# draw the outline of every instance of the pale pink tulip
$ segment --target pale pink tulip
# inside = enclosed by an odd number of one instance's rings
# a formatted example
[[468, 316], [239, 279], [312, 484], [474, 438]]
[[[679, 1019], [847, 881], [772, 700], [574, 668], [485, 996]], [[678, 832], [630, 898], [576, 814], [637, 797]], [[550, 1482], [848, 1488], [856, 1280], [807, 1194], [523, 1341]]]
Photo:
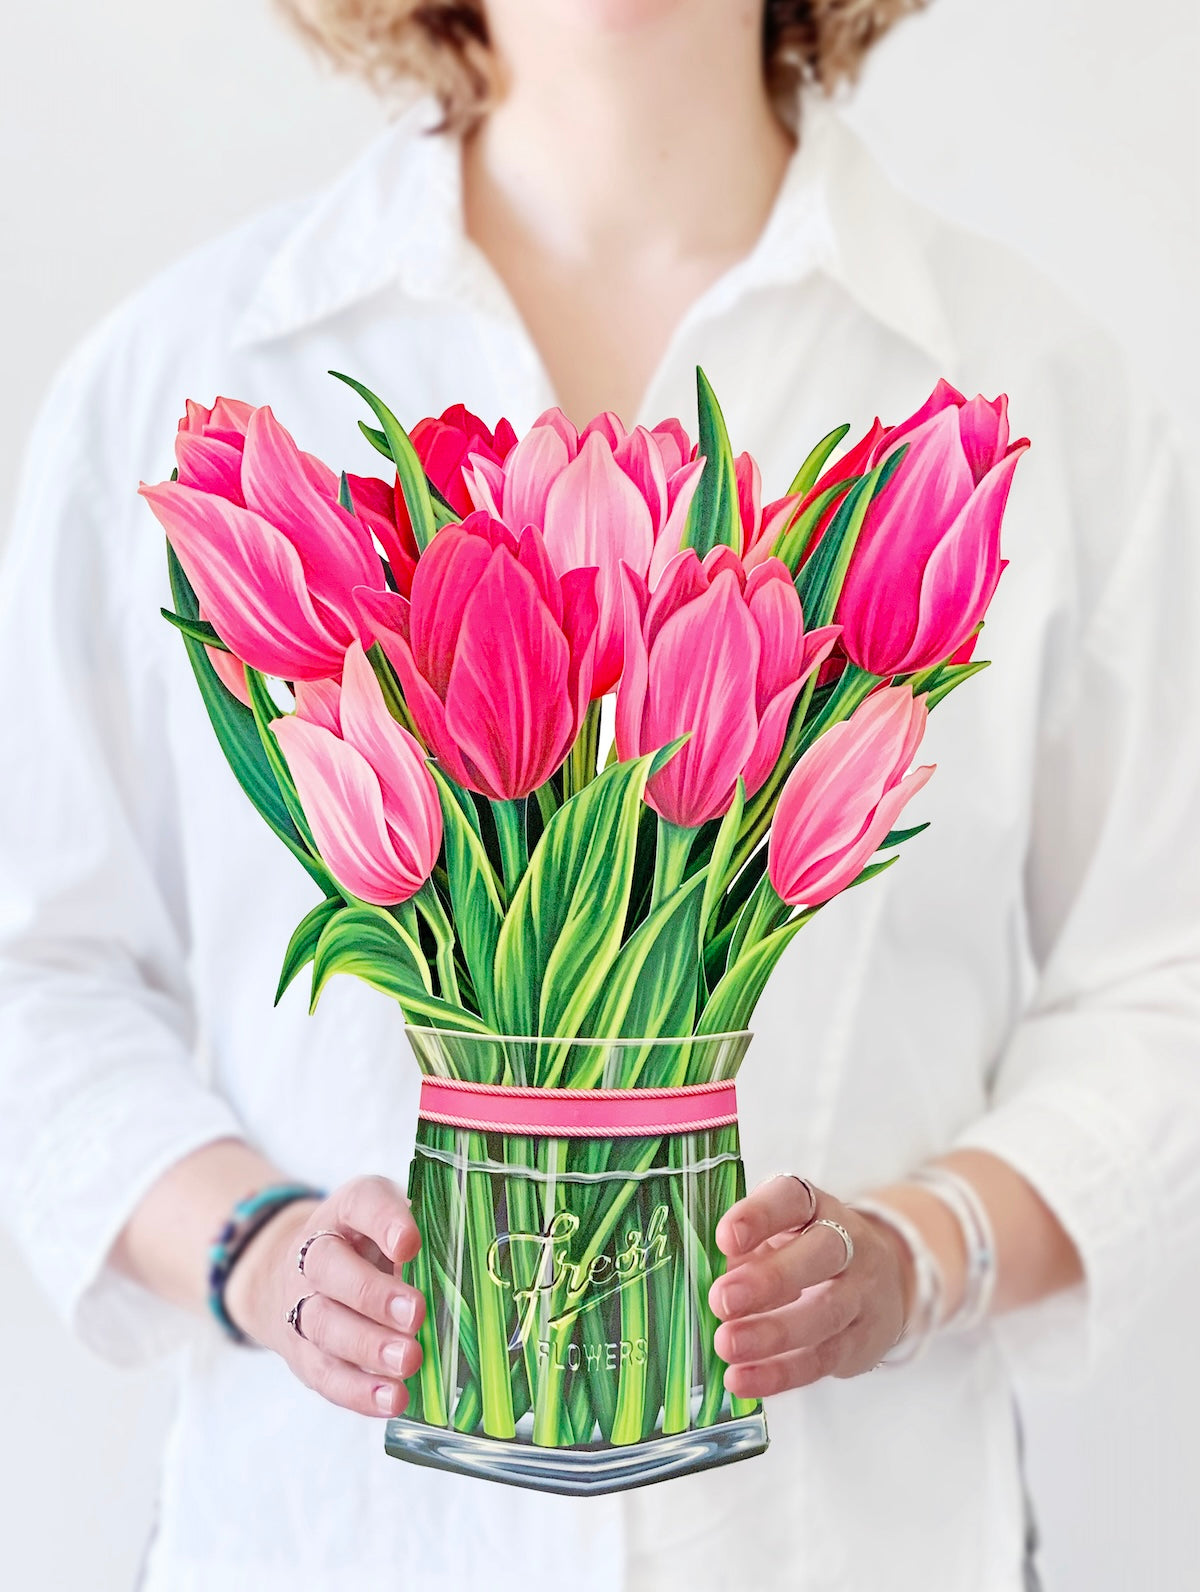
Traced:
[[647, 784], [646, 800], [662, 817], [679, 826], [694, 827], [729, 810], [740, 776], [750, 796], [762, 786], [778, 760], [792, 707], [806, 680], [828, 654], [839, 632], [834, 625], [806, 634], [799, 597], [787, 569], [778, 559], [767, 559], [747, 574], [733, 550], [718, 546], [701, 561], [693, 549], [675, 555], [652, 595], [643, 577], [627, 568], [625, 668], [616, 697], [616, 746], [623, 761], [657, 749], [687, 733], [689, 740]]
[[517, 537], [484, 510], [440, 531], [420, 558], [409, 600], [393, 593], [363, 588], [356, 593], [364, 625], [377, 638], [396, 669], [413, 718], [426, 745], [453, 779], [498, 801], [528, 796], [558, 769], [573, 744], [589, 700], [598, 622], [595, 569], [572, 569], [560, 578], [553, 570], [540, 534], [531, 524]]
[[828, 729], [802, 756], [783, 787], [771, 827], [768, 849], [768, 873], [775, 891], [787, 904], [810, 907], [823, 903], [853, 883], [892, 828], [901, 810], [933, 774], [934, 764], [908, 771], [925, 729], [927, 705], [906, 686], [878, 689], [846, 720]]
[[337, 477], [318, 461], [302, 453], [268, 408], [252, 410], [226, 402], [205, 414], [191, 405], [178, 439], [181, 461], [178, 481], [139, 488], [163, 526], [206, 615], [236, 659], [271, 675], [292, 680], [314, 679], [339, 674], [345, 649], [358, 634], [354, 586], [383, 584], [382, 566], [368, 523], [337, 504]]
[[677, 549], [703, 462], [687, 457], [694, 451], [679, 421], [665, 421], [652, 430], [639, 426], [628, 432], [613, 412], [600, 413], [580, 433], [558, 408], [544, 412], [499, 466], [474, 455], [465, 473], [466, 486], [476, 506], [493, 514], [517, 533], [528, 524], [541, 530], [554, 569], [560, 576], [575, 568], [596, 568], [600, 621], [592, 693], [597, 698], [612, 690], [621, 672], [623, 637], [622, 563], [647, 578], [658, 547], [664, 550], [662, 565]]
[[843, 625], [842, 647], [856, 665], [883, 677], [920, 671], [960, 653], [983, 617], [1005, 565], [999, 554], [1001, 525], [1015, 466], [1029, 444], [1025, 438], [1010, 444], [1006, 397], [969, 400], [943, 380], [923, 407], [901, 425], [885, 430], [877, 426], [860, 465], [869, 469], [903, 443], [908, 450], [892, 480], [871, 504], [841, 592], [836, 616]]
[[297, 686], [297, 711], [272, 723], [322, 859], [339, 884], [358, 898], [379, 905], [393, 905], [409, 899], [429, 879], [442, 841], [442, 815], [436, 790], [419, 743], [391, 717], [369, 661], [357, 640], [347, 649], [340, 688], [333, 680]]

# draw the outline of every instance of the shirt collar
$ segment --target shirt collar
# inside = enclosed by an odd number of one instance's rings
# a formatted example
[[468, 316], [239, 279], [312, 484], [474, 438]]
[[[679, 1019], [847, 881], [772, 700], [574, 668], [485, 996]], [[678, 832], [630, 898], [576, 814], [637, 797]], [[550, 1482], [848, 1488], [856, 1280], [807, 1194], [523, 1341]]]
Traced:
[[[427, 134], [441, 110], [431, 93], [416, 98], [334, 185], [312, 202], [270, 260], [233, 333], [237, 346], [272, 340], [324, 320], [395, 284], [414, 297], [460, 299], [486, 312], [512, 313], [495, 273], [480, 269], [480, 252], [464, 232], [459, 141], [455, 134]], [[707, 313], [719, 314], [752, 289], [797, 281], [817, 270], [835, 281], [873, 317], [929, 354], [946, 374], [953, 374], [956, 350], [925, 252], [921, 208], [895, 188], [859, 139], [828, 104], [816, 95], [804, 99], [802, 133], [765, 226], [751, 251], [716, 282], [704, 299]]]

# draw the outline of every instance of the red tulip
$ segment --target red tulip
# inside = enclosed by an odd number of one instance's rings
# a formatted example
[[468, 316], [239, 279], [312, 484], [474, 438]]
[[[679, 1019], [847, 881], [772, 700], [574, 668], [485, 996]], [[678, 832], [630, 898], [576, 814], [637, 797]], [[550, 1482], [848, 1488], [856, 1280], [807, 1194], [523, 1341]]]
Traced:
[[309, 680], [338, 675], [346, 648], [358, 633], [354, 586], [382, 584], [382, 567], [368, 523], [338, 506], [336, 476], [318, 460], [301, 452], [270, 411], [220, 399], [210, 412], [190, 404], [177, 438], [178, 480], [139, 488], [162, 524], [195, 592], [201, 609], [238, 661], [288, 680]]
[[272, 723], [322, 859], [338, 882], [360, 899], [379, 905], [393, 905], [409, 899], [430, 876], [442, 843], [442, 818], [438, 796], [420, 745], [390, 716], [369, 661], [356, 640], [346, 652], [341, 687], [331, 680], [298, 686], [296, 711]]
[[786, 903], [811, 907], [830, 899], [853, 882], [893, 826], [902, 808], [933, 774], [934, 764], [907, 773], [926, 726], [927, 709], [923, 699], [904, 686], [876, 690], [849, 718], [824, 732], [800, 759], [783, 787], [772, 823], [768, 848], [768, 873], [774, 889]]
[[484, 510], [438, 532], [418, 563], [410, 598], [364, 587], [356, 593], [363, 620], [395, 666], [412, 715], [424, 742], [453, 779], [495, 800], [508, 801], [529, 794], [556, 772], [573, 744], [589, 700], [598, 618], [595, 569], [578, 569], [556, 576], [539, 532], [528, 525], [518, 538]]
[[876, 675], [889, 676], [923, 670], [960, 652], [982, 619], [1004, 567], [999, 548], [1002, 519], [1015, 466], [1029, 441], [1010, 443], [1006, 397], [967, 400], [944, 380], [916, 414], [899, 426], [878, 433], [858, 465], [869, 469], [903, 443], [908, 450], [894, 477], [870, 507], [841, 592], [836, 616], [843, 626], [842, 647], [854, 663]]
[[778, 760], [792, 707], [807, 678], [827, 655], [839, 632], [835, 625], [805, 634], [801, 605], [788, 570], [778, 559], [769, 558], [748, 573], [732, 550], [718, 546], [701, 561], [693, 549], [675, 555], [652, 595], [639, 573], [627, 569], [626, 662], [617, 695], [616, 744], [622, 761], [656, 750], [686, 733], [689, 739], [647, 786], [646, 801], [664, 818], [678, 826], [695, 827], [729, 810], [740, 776], [750, 796], [762, 786]]

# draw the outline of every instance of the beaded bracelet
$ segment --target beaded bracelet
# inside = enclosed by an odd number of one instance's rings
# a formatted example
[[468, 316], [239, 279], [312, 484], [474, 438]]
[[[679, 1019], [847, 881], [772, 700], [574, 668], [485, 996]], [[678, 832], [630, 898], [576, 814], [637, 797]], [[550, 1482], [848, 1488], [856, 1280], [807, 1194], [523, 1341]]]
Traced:
[[270, 1185], [239, 1201], [233, 1208], [210, 1247], [207, 1297], [210, 1310], [224, 1332], [233, 1342], [245, 1345], [253, 1341], [232, 1321], [225, 1303], [225, 1291], [233, 1267], [251, 1240], [269, 1220], [290, 1204], [303, 1199], [325, 1199], [324, 1191], [298, 1182]]
[[851, 1208], [875, 1218], [893, 1230], [902, 1239], [913, 1261], [914, 1291], [913, 1307], [899, 1338], [879, 1363], [890, 1366], [913, 1362], [923, 1352], [940, 1323], [945, 1287], [940, 1265], [916, 1225], [899, 1211], [881, 1201], [866, 1198], [851, 1202]]
[[937, 1164], [929, 1164], [913, 1173], [911, 1179], [937, 1197], [955, 1217], [961, 1230], [966, 1258], [966, 1270], [963, 1301], [946, 1325], [951, 1331], [967, 1331], [977, 1327], [989, 1312], [996, 1284], [997, 1260], [994, 1232], [985, 1204], [972, 1184], [950, 1168]]

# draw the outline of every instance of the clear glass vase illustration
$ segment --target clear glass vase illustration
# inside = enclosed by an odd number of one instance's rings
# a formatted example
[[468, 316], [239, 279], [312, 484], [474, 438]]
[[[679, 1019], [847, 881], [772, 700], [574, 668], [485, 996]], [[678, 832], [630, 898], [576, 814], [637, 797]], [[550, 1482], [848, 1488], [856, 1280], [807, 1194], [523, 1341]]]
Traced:
[[[410, 1039], [427, 1079], [408, 1189], [423, 1244], [405, 1276], [426, 1298], [422, 1368], [409, 1382], [409, 1409], [386, 1425], [386, 1451], [409, 1461], [527, 1487], [583, 1495], [631, 1487], [761, 1453], [768, 1443], [761, 1403], [730, 1397], [712, 1341], [717, 1322], [708, 1305], [709, 1288], [725, 1264], [714, 1237], [718, 1220], [746, 1189], [731, 1084], [750, 1039], [748, 1032], [683, 1040], [575, 1041], [500, 1039], [409, 1027]], [[549, 1089], [555, 1091], [555, 1130], [514, 1131], [533, 1127]], [[564, 1091], [591, 1091], [567, 1098], [579, 1121], [562, 1126]], [[476, 1094], [436, 1087], [433, 1080], [462, 1081]]]

